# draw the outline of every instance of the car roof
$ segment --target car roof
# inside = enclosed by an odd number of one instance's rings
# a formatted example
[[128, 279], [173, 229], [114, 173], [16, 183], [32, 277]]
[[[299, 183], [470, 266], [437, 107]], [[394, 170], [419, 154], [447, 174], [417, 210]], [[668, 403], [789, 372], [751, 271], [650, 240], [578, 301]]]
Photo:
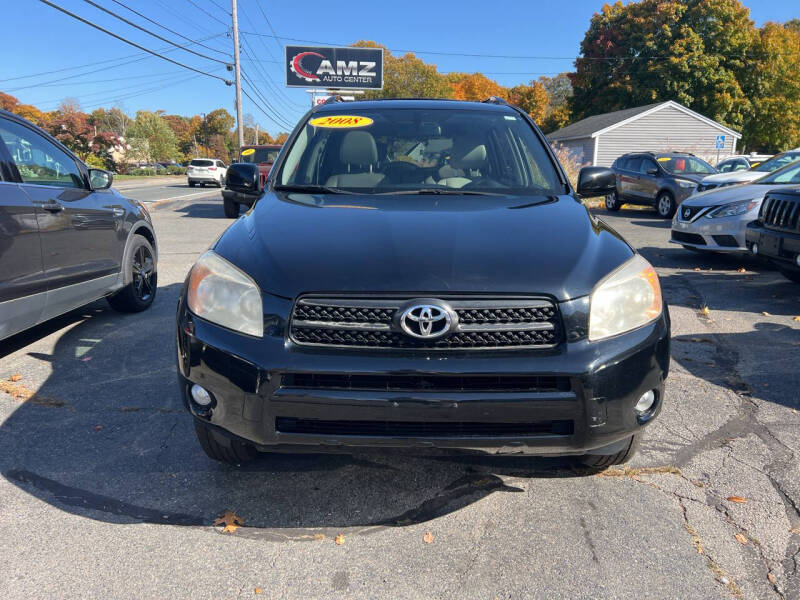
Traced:
[[642, 151], [637, 152], [630, 152], [624, 154], [617, 158], [621, 158], [631, 156], [650, 156], [654, 157], [659, 156], [690, 156], [695, 157], [695, 155], [691, 153], [687, 152], [664, 152]]
[[406, 109], [477, 110], [482, 111], [509, 112], [515, 111], [511, 106], [503, 102], [486, 102], [453, 100], [449, 99], [394, 98], [392, 99], [360, 100], [354, 101], [335, 101], [320, 105], [314, 108], [313, 113], [344, 113], [359, 110]]
[[283, 146], [280, 144], [245, 144], [240, 148], [251, 149], [249, 148], [258, 149], [262, 148], [271, 149], [279, 149]]

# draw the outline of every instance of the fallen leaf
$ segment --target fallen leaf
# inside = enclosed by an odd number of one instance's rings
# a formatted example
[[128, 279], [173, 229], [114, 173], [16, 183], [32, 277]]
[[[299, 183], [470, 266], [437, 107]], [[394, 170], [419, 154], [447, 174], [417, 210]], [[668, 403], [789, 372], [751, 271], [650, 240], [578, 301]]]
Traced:
[[746, 545], [748, 540], [747, 539], [743, 534], [739, 533], [736, 533], [734, 537], [740, 544], [745, 545]]
[[796, 527], [794, 528], [790, 528], [789, 531], [792, 534], [800, 534], [800, 527]]
[[745, 498], [738, 496], [731, 496], [726, 499], [730, 502], [739, 503], [746, 503], [748, 500]]
[[429, 544], [433, 542], [434, 538], [433, 534], [431, 532], [427, 532], [424, 534], [423, 541], [427, 544]]
[[232, 533], [244, 524], [244, 519], [227, 509], [224, 513], [213, 522], [214, 526], [224, 525], [222, 533], [229, 532], [227, 533]]
[[776, 581], [776, 579], [774, 575], [770, 572], [769, 572], [767, 576], [767, 577], [769, 581], [772, 585], [775, 585]]
[[703, 306], [700, 311], [700, 313], [704, 316], [709, 316], [710, 314], [710, 310], [708, 306]]
[[696, 267], [695, 266], [694, 271], [700, 271], [702, 270], [698, 267]]
[[[22, 376], [19, 374], [14, 374], [9, 377], [9, 381], [14, 382], [16, 382], [22, 379]], [[800, 318], [797, 318], [797, 320], [800, 320]]]
[[95, 431], [101, 431], [103, 429], [103, 425], [97, 425], [93, 427], [94, 432]]
[[792, 318], [793, 321], [797, 321], [800, 322], [800, 316], [796, 316]]
[[743, 273], [747, 271], [746, 270], [744, 267], [741, 267], [737, 269], [738, 274], [739, 273]]
[[7, 380], [0, 380], [0, 391], [4, 392], [15, 398], [26, 400], [30, 399], [34, 395], [35, 391], [31, 390], [21, 383]]
[[773, 316], [768, 312], [764, 311], [760, 314], [762, 314], [762, 316]]
[[342, 534], [337, 534], [335, 538], [335, 544], [338, 545], [343, 545], [345, 542], [345, 536]]
[[314, 534], [314, 539], [317, 541], [321, 541], [325, 539], [325, 535], [324, 534], [316, 533], [318, 534]]
[[263, 592], [262, 588], [258, 587], [256, 587], [254, 591], [256, 595], [261, 595]]

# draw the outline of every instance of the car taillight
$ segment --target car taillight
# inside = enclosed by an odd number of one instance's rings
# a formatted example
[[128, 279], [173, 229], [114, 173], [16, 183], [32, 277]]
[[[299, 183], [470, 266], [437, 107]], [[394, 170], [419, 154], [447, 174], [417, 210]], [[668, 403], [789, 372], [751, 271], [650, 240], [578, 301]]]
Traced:
[[209, 167], [207, 168], [211, 171], [215, 171], [216, 169], [216, 167], [212, 166], [213, 167]]

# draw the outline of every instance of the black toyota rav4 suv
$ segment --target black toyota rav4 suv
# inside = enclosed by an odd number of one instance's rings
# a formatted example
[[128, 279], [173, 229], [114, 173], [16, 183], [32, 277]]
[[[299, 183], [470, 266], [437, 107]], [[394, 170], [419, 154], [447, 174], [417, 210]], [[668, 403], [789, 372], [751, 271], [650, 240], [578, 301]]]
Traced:
[[[310, 111], [294, 130], [262, 190], [257, 165], [233, 164], [228, 173], [228, 187], [259, 198], [192, 267], [181, 294], [177, 317], [177, 342], [180, 389], [204, 451], [214, 459], [236, 463], [278, 447], [414, 446], [552, 455], [579, 455], [590, 467], [603, 467], [629, 459], [642, 430], [660, 411], [669, 362], [669, 319], [654, 268], [603, 222], [593, 217], [579, 200], [538, 128], [523, 111], [494, 99], [483, 103], [434, 100], [332, 101]], [[577, 192], [587, 196], [605, 195], [615, 188], [612, 171], [590, 166], [581, 172]]]

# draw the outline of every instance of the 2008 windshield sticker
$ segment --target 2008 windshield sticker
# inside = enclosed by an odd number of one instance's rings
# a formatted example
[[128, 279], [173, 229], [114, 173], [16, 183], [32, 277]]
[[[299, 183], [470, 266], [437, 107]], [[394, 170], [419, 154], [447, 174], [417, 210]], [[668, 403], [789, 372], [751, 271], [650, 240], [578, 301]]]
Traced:
[[361, 116], [343, 115], [337, 115], [333, 116], [320, 117], [309, 120], [309, 124], [316, 127], [331, 128], [356, 128], [371, 125], [374, 121], [370, 118]]

